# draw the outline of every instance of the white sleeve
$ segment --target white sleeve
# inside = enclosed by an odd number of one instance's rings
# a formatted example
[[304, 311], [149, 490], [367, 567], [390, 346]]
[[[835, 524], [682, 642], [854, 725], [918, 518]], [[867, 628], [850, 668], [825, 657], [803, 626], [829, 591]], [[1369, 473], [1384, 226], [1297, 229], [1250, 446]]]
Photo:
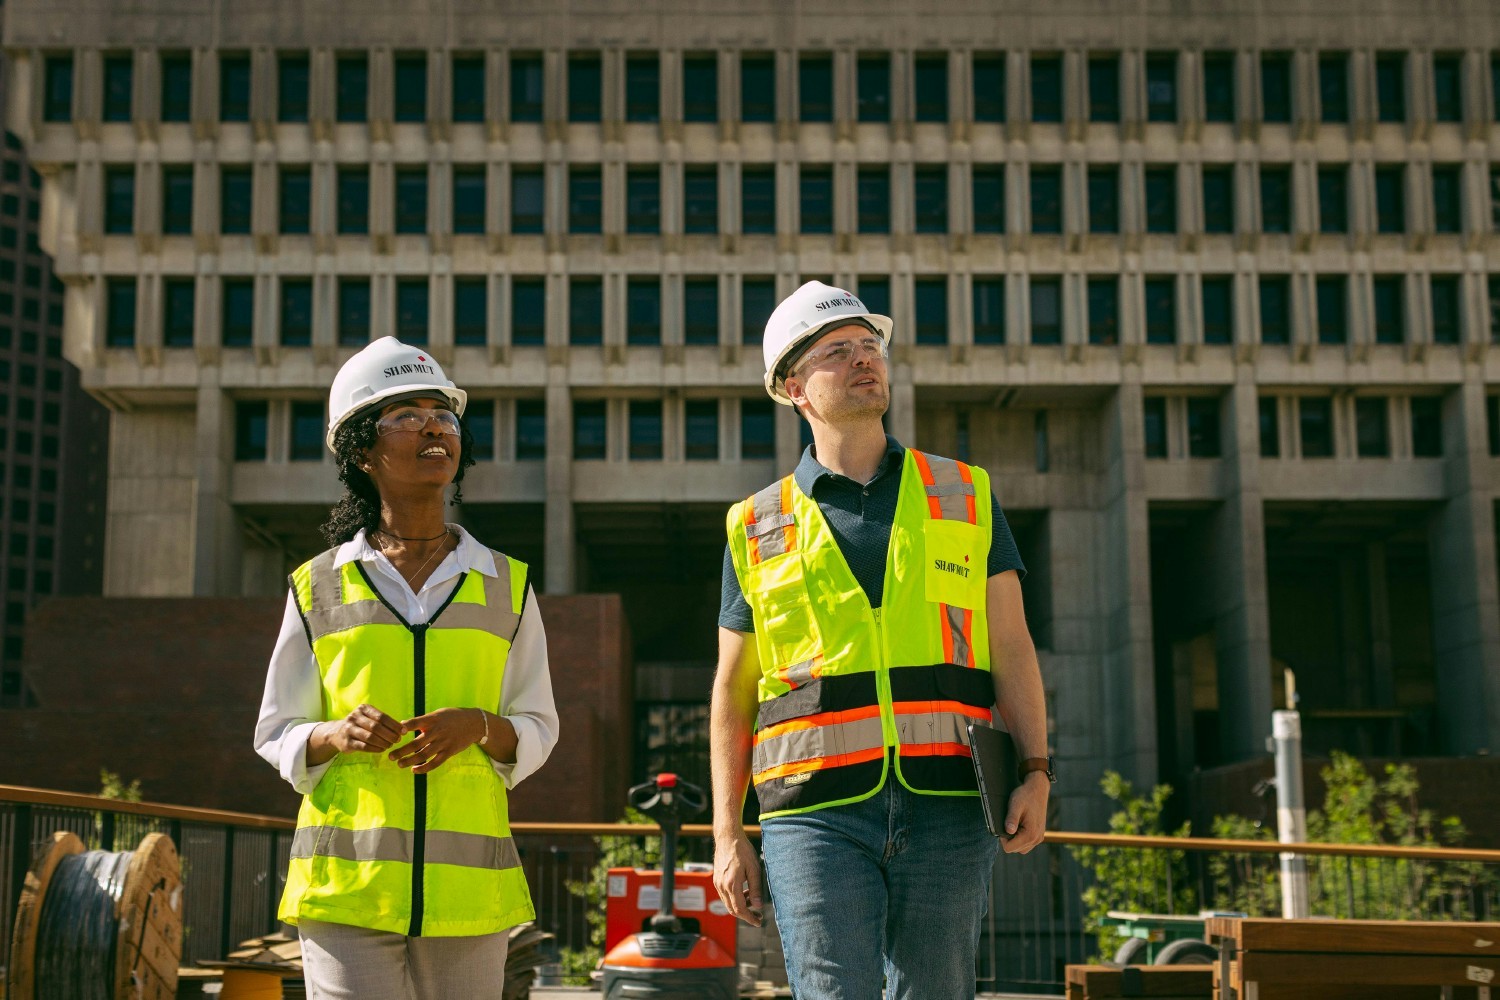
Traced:
[[544, 764], [556, 744], [559, 724], [551, 683], [545, 632], [534, 592], [528, 587], [520, 624], [507, 661], [497, 713], [510, 721], [518, 735], [515, 764], [494, 762], [494, 767], [508, 787], [514, 787]]
[[289, 591], [282, 626], [272, 653], [254, 739], [255, 751], [269, 763], [300, 793], [309, 794], [317, 785], [331, 762], [309, 768], [306, 763], [306, 746], [312, 730], [324, 720], [321, 679], [295, 599]]

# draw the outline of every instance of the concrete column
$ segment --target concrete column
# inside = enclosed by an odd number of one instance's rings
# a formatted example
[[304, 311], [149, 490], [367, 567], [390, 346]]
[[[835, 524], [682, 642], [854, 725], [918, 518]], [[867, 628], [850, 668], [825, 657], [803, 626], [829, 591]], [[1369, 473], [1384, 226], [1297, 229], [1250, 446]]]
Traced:
[[915, 394], [913, 373], [911, 364], [893, 364], [890, 374], [890, 402], [885, 420], [886, 430], [905, 446], [916, 446]]
[[550, 594], [569, 594], [575, 589], [576, 542], [571, 491], [572, 437], [572, 401], [565, 368], [553, 365], [549, 368], [546, 395], [547, 430], [545, 532], [546, 592]]
[[230, 480], [233, 457], [233, 402], [215, 382], [205, 380], [198, 386], [195, 429], [196, 485], [193, 497], [192, 592], [194, 596], [239, 596], [241, 583], [240, 561], [242, 545], [235, 512], [231, 503]]
[[784, 475], [793, 471], [800, 460], [802, 451], [801, 436], [801, 427], [802, 419], [793, 407], [777, 405], [775, 409], [774, 436], [777, 475]]
[[1475, 370], [1465, 382], [1445, 398], [1443, 417], [1447, 497], [1429, 522], [1429, 558], [1433, 608], [1433, 636], [1439, 715], [1436, 727], [1444, 753], [1470, 754], [1493, 747], [1495, 734], [1500, 733], [1500, 586], [1497, 581], [1494, 494], [1489, 473], [1484, 383]]
[[1386, 549], [1385, 542], [1369, 542], [1366, 547], [1364, 575], [1367, 582], [1369, 603], [1368, 612], [1370, 643], [1370, 706], [1378, 708], [1392, 708], [1395, 703], [1394, 653], [1390, 615], [1391, 611], [1388, 583]]

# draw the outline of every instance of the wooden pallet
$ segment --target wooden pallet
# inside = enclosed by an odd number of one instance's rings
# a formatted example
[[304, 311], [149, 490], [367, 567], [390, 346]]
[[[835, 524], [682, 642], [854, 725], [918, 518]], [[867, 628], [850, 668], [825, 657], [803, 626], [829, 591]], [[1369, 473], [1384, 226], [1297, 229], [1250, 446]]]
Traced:
[[1115, 1000], [1119, 998], [1154, 998], [1158, 1000], [1209, 1000], [1213, 995], [1212, 968], [1207, 965], [1113, 967], [1094, 965], [1068, 965], [1065, 971], [1067, 1000]]

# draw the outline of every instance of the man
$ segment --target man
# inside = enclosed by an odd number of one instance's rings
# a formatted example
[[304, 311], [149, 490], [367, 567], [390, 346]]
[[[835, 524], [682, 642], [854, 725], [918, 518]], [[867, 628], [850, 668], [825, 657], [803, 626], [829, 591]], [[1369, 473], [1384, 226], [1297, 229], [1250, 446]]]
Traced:
[[778, 305], [765, 329], [766, 390], [780, 403], [795, 406], [811, 426], [814, 442], [792, 475], [730, 509], [711, 728], [716, 887], [727, 908], [752, 925], [761, 921], [760, 866], [740, 819], [747, 786], [753, 780], [760, 805], [762, 849], [794, 994], [801, 1000], [870, 1000], [881, 997], [927, 999], [975, 996], [975, 952], [998, 844], [985, 827], [967, 744], [967, 722], [990, 723], [994, 705], [1025, 761], [1005, 821], [1005, 851], [1024, 854], [1042, 840], [1052, 771], [1046, 745], [1044, 696], [1035, 651], [1025, 625], [1015, 544], [982, 469], [907, 449], [884, 433], [881, 420], [890, 402], [887, 357], [893, 321], [871, 313], [850, 293], [813, 280]]

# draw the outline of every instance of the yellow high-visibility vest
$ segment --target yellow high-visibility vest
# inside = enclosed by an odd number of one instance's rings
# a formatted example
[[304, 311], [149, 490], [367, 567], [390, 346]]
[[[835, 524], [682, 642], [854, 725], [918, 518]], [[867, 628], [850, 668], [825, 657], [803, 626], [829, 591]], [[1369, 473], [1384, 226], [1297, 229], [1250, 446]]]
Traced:
[[[534, 911], [509, 822], [506, 787], [479, 746], [469, 747], [425, 776], [397, 766], [385, 753], [340, 753], [301, 806], [279, 918], [292, 925], [305, 918], [425, 937], [488, 935], [534, 917]], [[407, 623], [381, 598], [358, 559], [336, 568], [331, 549], [296, 569], [289, 580], [321, 674], [326, 718], [338, 720], [364, 702], [400, 720], [446, 707], [499, 706], [506, 659], [520, 622], [527, 586], [526, 565], [495, 551], [496, 577], [472, 571], [461, 577], [448, 601], [425, 623]]]
[[760, 663], [759, 706], [752, 756], [752, 779], [765, 819], [859, 801], [883, 788], [893, 758], [897, 780], [916, 793], [948, 795], [977, 795], [966, 728], [969, 722], [991, 725], [994, 698], [985, 607], [991, 516], [989, 477], [981, 468], [907, 449], [887, 554], [882, 608], [874, 610], [844, 558], [819, 507], [790, 476], [731, 508], [727, 521], [729, 546], [740, 585], [752, 611]]

